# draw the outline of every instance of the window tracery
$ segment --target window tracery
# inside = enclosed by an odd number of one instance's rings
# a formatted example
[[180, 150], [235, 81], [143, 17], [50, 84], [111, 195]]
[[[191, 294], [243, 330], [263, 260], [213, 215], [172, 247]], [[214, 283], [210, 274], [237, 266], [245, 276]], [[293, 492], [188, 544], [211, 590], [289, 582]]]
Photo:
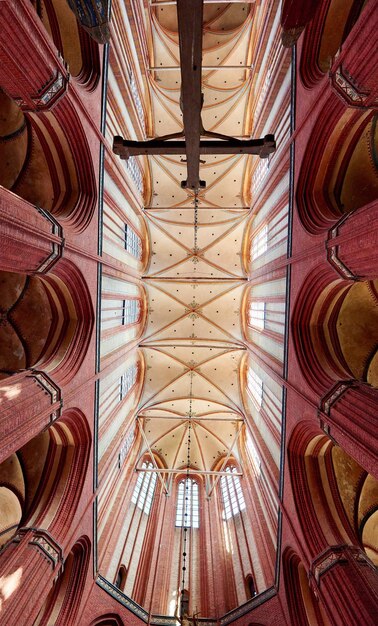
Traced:
[[223, 518], [227, 520], [243, 511], [246, 507], [241, 485], [240, 477], [235, 475], [237, 471], [236, 467], [233, 465], [229, 465], [225, 471], [230, 475], [226, 476], [222, 476], [220, 480], [220, 486], [224, 507], [223, 514]]
[[182, 526], [195, 528], [199, 528], [199, 498], [198, 483], [192, 479], [188, 478], [181, 481], [178, 486], [178, 492], [176, 514], [176, 520], [175, 524], [177, 528]]
[[131, 226], [127, 223], [125, 223], [124, 228], [124, 244], [125, 250], [137, 259], [141, 259], [142, 253], [142, 242], [140, 237]]
[[[142, 510], [142, 512], [148, 515], [150, 512], [156, 484], [157, 476], [156, 472], [142, 472], [139, 473], [138, 477], [131, 500], [131, 503], [135, 505]], [[145, 461], [142, 465], [142, 469], [153, 470], [155, 466], [150, 462]]]

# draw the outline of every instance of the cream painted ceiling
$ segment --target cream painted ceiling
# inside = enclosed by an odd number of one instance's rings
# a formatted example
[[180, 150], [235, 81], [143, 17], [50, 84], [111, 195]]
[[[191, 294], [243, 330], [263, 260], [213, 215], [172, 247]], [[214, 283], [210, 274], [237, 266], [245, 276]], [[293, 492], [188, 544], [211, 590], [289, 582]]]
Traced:
[[[151, 187], [150, 202], [144, 211], [151, 240], [151, 257], [144, 279], [148, 297], [149, 317], [141, 347], [147, 368], [144, 388], [138, 411], [148, 445], [161, 456], [168, 468], [187, 468], [188, 426], [191, 418], [190, 464], [193, 469], [208, 471], [231, 453], [238, 457], [237, 442], [243, 423], [243, 414], [239, 371], [246, 354], [241, 327], [241, 309], [247, 279], [242, 260], [243, 237], [249, 217], [250, 164], [252, 156], [204, 156], [199, 178], [206, 181], [206, 188], [200, 192], [196, 212], [192, 192], [182, 189], [181, 182], [186, 179], [186, 166], [183, 157], [149, 157], [148, 164]], [[250, 101], [253, 96], [253, 73], [250, 67], [254, 41], [254, 3], [204, 4], [203, 66], [230, 67], [226, 69], [202, 70], [204, 101], [202, 120], [206, 130], [247, 139], [251, 134]], [[178, 132], [183, 129], [180, 107], [180, 69], [148, 71], [154, 137]], [[179, 64], [176, 5], [163, 5], [146, 8], [147, 24], [145, 47], [150, 51], [150, 68], [177, 68]], [[206, 476], [209, 489], [214, 477]]]

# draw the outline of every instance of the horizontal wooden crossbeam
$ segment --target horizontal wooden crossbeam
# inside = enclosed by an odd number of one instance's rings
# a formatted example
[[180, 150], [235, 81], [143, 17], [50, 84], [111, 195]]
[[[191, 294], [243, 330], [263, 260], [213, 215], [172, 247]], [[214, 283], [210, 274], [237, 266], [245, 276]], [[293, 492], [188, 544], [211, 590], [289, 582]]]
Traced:
[[[200, 140], [199, 145], [199, 154], [216, 155], [230, 154], [246, 154], [257, 155], [261, 158], [266, 158], [275, 151], [276, 147], [275, 141], [273, 135], [267, 135], [261, 139], [240, 140], [233, 138], [225, 140]], [[186, 141], [182, 140], [175, 140], [155, 139], [144, 141], [125, 140], [119, 136], [115, 136], [113, 144], [113, 150], [115, 154], [119, 155], [121, 159], [127, 159], [132, 156], [149, 155], [186, 155]]]

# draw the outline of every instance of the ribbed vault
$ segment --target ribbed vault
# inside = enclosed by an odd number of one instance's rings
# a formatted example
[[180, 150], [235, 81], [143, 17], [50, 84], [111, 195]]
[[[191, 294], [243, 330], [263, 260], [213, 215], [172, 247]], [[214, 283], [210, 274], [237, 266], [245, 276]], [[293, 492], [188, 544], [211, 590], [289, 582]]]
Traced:
[[[148, 205], [144, 211], [150, 236], [151, 258], [144, 279], [148, 296], [149, 316], [143, 340], [141, 344], [147, 368], [144, 389], [138, 411], [140, 424], [144, 432], [145, 450], [157, 452], [169, 470], [179, 470], [187, 466], [189, 420], [192, 425], [190, 464], [193, 470], [209, 472], [232, 454], [238, 459], [237, 443], [243, 424], [243, 412], [240, 388], [240, 363], [245, 352], [241, 322], [241, 309], [246, 282], [242, 253], [242, 243], [249, 215], [250, 164], [253, 157], [246, 155], [205, 155], [200, 164], [200, 179], [206, 181], [206, 187], [195, 197], [192, 191], [183, 189], [181, 184], [186, 178], [185, 156], [148, 156], [150, 188]], [[254, 40], [253, 29], [254, 4], [248, 3], [204, 4], [202, 78], [203, 107], [202, 112], [203, 127], [211, 131], [244, 139], [250, 138], [252, 128], [248, 104], [253, 96], [251, 58]], [[180, 104], [181, 81], [179, 44], [176, 5], [151, 6], [145, 33], [145, 46], [151, 52], [147, 74], [149, 80], [153, 137], [180, 132], [183, 128]], [[208, 494], [216, 477], [206, 474]], [[174, 473], [167, 475], [170, 482]]]

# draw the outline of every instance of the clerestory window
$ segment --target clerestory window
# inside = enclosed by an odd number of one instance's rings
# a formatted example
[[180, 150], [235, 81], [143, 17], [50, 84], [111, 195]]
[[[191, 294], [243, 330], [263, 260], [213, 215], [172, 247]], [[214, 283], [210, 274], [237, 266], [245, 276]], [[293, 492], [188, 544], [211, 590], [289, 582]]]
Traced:
[[188, 478], [181, 481], [178, 486], [178, 492], [176, 516], [176, 527], [186, 527], [199, 528], [199, 500], [198, 483], [192, 479]]
[[226, 476], [222, 476], [220, 480], [220, 486], [223, 502], [224, 509], [223, 512], [223, 518], [227, 520], [243, 511], [246, 507], [241, 485], [240, 477], [236, 475], [237, 471], [236, 466], [228, 466], [225, 471], [230, 475]]
[[140, 301], [137, 299], [126, 299], [122, 301], [122, 325], [129, 325], [137, 322], [139, 318], [140, 314]]
[[134, 364], [121, 376], [119, 384], [120, 402], [126, 397], [128, 393], [134, 385], [136, 381], [137, 372], [137, 368]]
[[[157, 476], [156, 472], [150, 471], [140, 471], [138, 477], [131, 500], [132, 504], [134, 504], [146, 514], [148, 515], [150, 511], [156, 484]], [[141, 470], [154, 470], [154, 465], [150, 462], [143, 462]]]
[[256, 403], [258, 407], [262, 407], [263, 391], [263, 382], [259, 376], [253, 371], [249, 368], [247, 376], [247, 383], [248, 389], [253, 399]]
[[141, 239], [139, 236], [129, 224], [125, 222], [124, 231], [124, 242], [125, 250], [137, 259], [140, 259], [142, 254], [142, 244]]
[[266, 223], [261, 229], [254, 237], [252, 243], [252, 251], [251, 255], [253, 261], [254, 260], [266, 252], [268, 247], [268, 226]]
[[252, 327], [262, 331], [265, 327], [266, 311], [266, 303], [261, 301], [250, 301], [248, 313], [248, 324]]

